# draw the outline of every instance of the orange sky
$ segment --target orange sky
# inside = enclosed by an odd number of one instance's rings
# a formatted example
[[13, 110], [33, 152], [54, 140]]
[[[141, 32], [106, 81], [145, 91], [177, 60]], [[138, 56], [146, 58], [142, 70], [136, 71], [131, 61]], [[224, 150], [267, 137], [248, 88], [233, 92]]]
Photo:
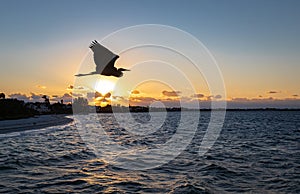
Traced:
[[[188, 4], [164, 2], [156, 3], [151, 1], [147, 2], [134, 3], [118, 2], [73, 3], [71, 7], [68, 2], [37, 3], [19, 2], [17, 6], [15, 2], [5, 1], [0, 8], [1, 27], [0, 46], [0, 92], [4, 92], [7, 97], [35, 100], [42, 95], [47, 95], [54, 101], [64, 98], [70, 100], [70, 85], [75, 87], [84, 86], [87, 92], [93, 92], [98, 79], [108, 79], [104, 77], [94, 76], [80, 80], [75, 80], [74, 74], [92, 72], [95, 67], [88, 47], [91, 41], [95, 39], [99, 40], [116, 31], [129, 26], [152, 23], [174, 26], [192, 35], [206, 46], [216, 60], [224, 81], [226, 96], [215, 91], [210, 91], [208, 81], [186, 61], [168, 50], [159, 48], [152, 48], [134, 49], [130, 51], [121, 53], [123, 47], [129, 42], [139, 42], [145, 36], [147, 41], [157, 37], [160, 43], [164, 44], [168, 42], [168, 36], [159, 37], [147, 32], [132, 34], [127, 34], [113, 42], [105, 43], [121, 57], [117, 62], [117, 67], [123, 67], [133, 69], [121, 78], [113, 92], [117, 96], [129, 96], [131, 91], [136, 90], [141, 92], [134, 97], [156, 100], [174, 98], [163, 94], [174, 91], [181, 97], [189, 100], [195, 95], [203, 96], [201, 100], [221, 95], [217, 100], [240, 101], [250, 99], [261, 102], [279, 100], [293, 101], [300, 98], [300, 75], [300, 55], [299, 38], [300, 30], [298, 1], [272, 3], [240, 1], [233, 4], [226, 2], [219, 2], [217, 7], [209, 2], [196, 1]], [[194, 57], [200, 53], [184, 39], [178, 38], [174, 46], [179, 45]], [[148, 82], [143, 83], [139, 81], [148, 76], [147, 74], [162, 78], [160, 84], [148, 78]], [[140, 62], [150, 59], [158, 59], [169, 62], [168, 64], [157, 61]], [[103, 90], [98, 85], [96, 90]], [[108, 78], [116, 82], [118, 79]], [[188, 78], [188, 83], [182, 73]], [[113, 7], [113, 11], [106, 7]], [[132, 12], [133, 7], [136, 12]]]

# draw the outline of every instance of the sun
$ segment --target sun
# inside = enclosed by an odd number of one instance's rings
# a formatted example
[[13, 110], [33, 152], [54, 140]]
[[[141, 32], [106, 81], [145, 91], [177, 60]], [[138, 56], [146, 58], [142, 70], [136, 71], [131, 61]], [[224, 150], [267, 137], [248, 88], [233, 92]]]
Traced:
[[102, 80], [98, 80], [95, 85], [94, 89], [103, 95], [107, 94], [108, 93], [113, 91], [115, 86], [115, 83], [113, 81], [104, 79], [100, 79]]

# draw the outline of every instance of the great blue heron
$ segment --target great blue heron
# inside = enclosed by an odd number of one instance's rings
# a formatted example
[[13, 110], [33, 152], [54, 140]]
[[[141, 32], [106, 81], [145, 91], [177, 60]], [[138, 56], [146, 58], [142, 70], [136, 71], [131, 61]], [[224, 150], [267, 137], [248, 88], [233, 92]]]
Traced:
[[74, 76], [84, 76], [98, 74], [108, 76], [112, 76], [119, 77], [123, 76], [123, 71], [130, 71], [130, 70], [122, 68], [118, 68], [114, 67], [115, 61], [120, 57], [103, 46], [99, 44], [96, 40], [94, 40], [89, 47], [94, 53], [94, 61], [96, 65], [96, 71], [85, 74], [78, 74]]

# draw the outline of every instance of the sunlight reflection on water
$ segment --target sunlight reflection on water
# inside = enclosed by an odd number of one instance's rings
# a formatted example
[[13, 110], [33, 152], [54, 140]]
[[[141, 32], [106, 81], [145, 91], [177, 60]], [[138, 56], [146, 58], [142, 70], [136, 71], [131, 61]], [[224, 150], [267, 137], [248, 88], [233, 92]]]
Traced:
[[[242, 192], [251, 193], [300, 193], [297, 172], [300, 167], [299, 148], [300, 130], [300, 111], [236, 111], [227, 113], [222, 133], [214, 145], [202, 158], [198, 154], [198, 149], [210, 119], [210, 112], [202, 112], [198, 128], [191, 142], [181, 154], [166, 164], [153, 169], [143, 170], [129, 170], [120, 168], [101, 157], [95, 155], [82, 139], [74, 124], [52, 128], [38, 132], [29, 132], [12, 137], [8, 135], [0, 138], [0, 193], [64, 193], [68, 192], [83, 193], [92, 193], [99, 192], [103, 193], [120, 192], [134, 193], [138, 192], [151, 193], [166, 193], [170, 192], [179, 193], [197, 192], [208, 193], [231, 192], [238, 193]], [[129, 138], [130, 134], [122, 129], [116, 129], [108, 127], [114, 123], [109, 119], [111, 115], [107, 114], [100, 116], [106, 119], [107, 127], [104, 131], [112, 137], [112, 141], [125, 147], [140, 149], [159, 146], [172, 137], [174, 130], [171, 126], [156, 131], [143, 139]], [[173, 112], [169, 118], [173, 118], [170, 123], [176, 124], [179, 113]], [[143, 112], [136, 114], [142, 116]], [[109, 154], [109, 149], [104, 151]]]

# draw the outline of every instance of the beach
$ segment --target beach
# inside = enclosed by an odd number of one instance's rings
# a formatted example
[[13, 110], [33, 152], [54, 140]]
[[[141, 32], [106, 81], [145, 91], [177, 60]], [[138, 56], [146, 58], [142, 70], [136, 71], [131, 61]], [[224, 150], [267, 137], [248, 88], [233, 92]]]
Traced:
[[38, 115], [40, 116], [36, 116], [28, 118], [13, 120], [6, 120], [0, 121], [0, 134], [2, 134], [14, 132], [18, 132], [28, 130], [39, 129], [53, 126], [64, 125], [73, 121], [73, 119], [65, 117], [67, 116], [65, 115]]

